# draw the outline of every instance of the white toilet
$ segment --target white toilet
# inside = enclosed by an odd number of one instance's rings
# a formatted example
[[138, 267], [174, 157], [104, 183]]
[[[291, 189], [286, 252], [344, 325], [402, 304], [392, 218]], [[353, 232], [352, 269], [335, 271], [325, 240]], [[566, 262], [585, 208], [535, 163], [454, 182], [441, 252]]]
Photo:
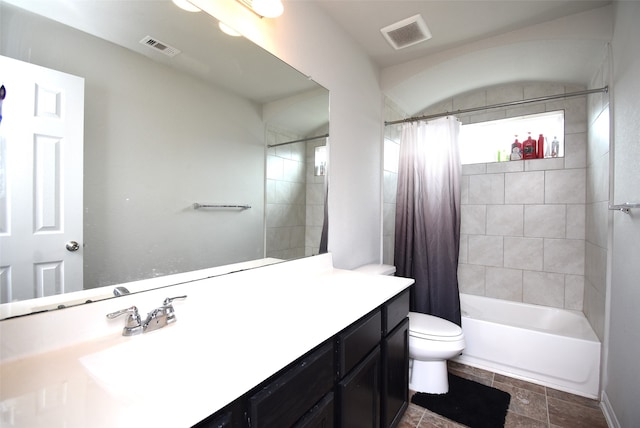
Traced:
[[[449, 386], [448, 381], [447, 360], [460, 354], [466, 345], [461, 327], [447, 320], [430, 315], [413, 312], [409, 312], [409, 353], [410, 361], [409, 388], [414, 391], [438, 394], [448, 393]], [[388, 275], [395, 273], [395, 267], [387, 265], [366, 265], [354, 270], [361, 272], [373, 274]]]
[[415, 391], [436, 394], [442, 394], [448, 392], [449, 386], [448, 381], [447, 360], [460, 354], [466, 345], [461, 327], [447, 320], [430, 315], [413, 312], [409, 312], [409, 351], [410, 363], [409, 388]]

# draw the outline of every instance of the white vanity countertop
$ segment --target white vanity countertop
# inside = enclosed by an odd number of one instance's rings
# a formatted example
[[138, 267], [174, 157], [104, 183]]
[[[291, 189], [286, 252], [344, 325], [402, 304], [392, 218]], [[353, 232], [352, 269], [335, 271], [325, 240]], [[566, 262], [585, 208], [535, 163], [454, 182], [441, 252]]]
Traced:
[[[172, 296], [187, 294], [187, 300], [174, 302], [178, 322], [157, 331], [133, 337], [123, 337], [118, 333], [125, 319], [117, 319], [117, 332], [58, 349], [8, 361], [0, 365], [0, 427], [27, 427], [106, 428], [148, 426], [178, 428], [191, 426], [223, 407], [302, 355], [338, 332], [412, 284], [412, 279], [370, 275], [331, 268], [309, 273], [297, 268], [288, 273], [285, 264], [175, 286], [161, 291]], [[139, 306], [142, 317], [151, 308]], [[13, 324], [4, 328], [11, 338]], [[105, 314], [101, 312], [94, 315], [102, 319]]]

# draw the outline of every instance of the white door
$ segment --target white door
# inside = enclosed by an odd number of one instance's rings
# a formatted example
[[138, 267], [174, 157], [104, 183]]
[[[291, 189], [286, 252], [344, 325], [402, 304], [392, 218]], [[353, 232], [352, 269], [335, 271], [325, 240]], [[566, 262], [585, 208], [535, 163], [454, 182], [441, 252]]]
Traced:
[[[82, 236], [84, 79], [6, 57], [0, 56], [0, 85], [5, 85], [6, 95], [2, 103], [0, 130], [0, 303], [65, 293], [82, 289]], [[74, 241], [79, 245], [75, 250]]]

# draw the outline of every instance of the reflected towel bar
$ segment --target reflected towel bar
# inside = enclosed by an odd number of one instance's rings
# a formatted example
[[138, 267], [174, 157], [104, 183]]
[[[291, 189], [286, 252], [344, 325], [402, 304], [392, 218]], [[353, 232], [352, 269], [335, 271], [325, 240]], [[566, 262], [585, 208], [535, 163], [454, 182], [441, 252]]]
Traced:
[[245, 209], [249, 209], [252, 207], [249, 205], [244, 205], [222, 204], [206, 204], [194, 203], [193, 206], [194, 209], [207, 208], [232, 208]]
[[627, 202], [622, 204], [616, 205], [609, 205], [608, 210], [613, 210], [620, 211], [626, 214], [629, 214], [631, 208], [640, 208], [640, 203], [631, 203]]

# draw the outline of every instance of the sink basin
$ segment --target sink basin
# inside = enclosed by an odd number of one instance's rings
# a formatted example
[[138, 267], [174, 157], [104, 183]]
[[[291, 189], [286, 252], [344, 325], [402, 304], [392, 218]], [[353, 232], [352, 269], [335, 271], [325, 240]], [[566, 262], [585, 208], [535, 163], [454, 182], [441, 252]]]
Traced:
[[181, 382], [202, 364], [205, 358], [209, 358], [202, 342], [196, 339], [183, 328], [176, 324], [152, 332], [126, 338], [125, 342], [98, 352], [80, 358], [80, 362], [95, 382], [111, 396], [126, 403], [151, 401], [158, 402], [158, 393], [165, 394], [173, 389], [178, 390]]

